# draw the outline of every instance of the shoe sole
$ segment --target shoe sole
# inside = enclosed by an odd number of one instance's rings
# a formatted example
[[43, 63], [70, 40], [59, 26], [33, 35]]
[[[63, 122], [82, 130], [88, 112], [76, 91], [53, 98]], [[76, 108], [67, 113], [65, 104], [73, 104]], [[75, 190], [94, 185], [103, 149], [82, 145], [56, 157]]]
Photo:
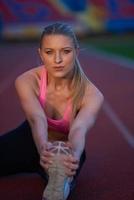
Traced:
[[50, 167], [48, 171], [49, 177], [48, 183], [43, 193], [43, 199], [41, 200], [65, 200], [64, 197], [64, 185], [65, 181], [67, 178], [67, 176], [66, 176], [64, 168], [60, 161], [59, 155], [55, 155], [54, 158], [53, 163]]

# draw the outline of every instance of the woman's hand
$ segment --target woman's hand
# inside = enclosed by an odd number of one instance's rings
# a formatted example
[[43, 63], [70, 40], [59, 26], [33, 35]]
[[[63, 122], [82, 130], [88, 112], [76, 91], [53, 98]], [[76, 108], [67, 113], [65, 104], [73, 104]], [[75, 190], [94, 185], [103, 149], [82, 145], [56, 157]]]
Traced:
[[72, 154], [70, 155], [65, 155], [63, 158], [63, 163], [65, 167], [65, 171], [67, 176], [71, 176], [71, 177], [75, 175], [77, 170], [79, 167], [79, 158], [76, 157], [74, 152], [73, 149], [72, 144], [68, 141], [67, 140], [66, 144], [71, 150]]
[[49, 151], [49, 149], [52, 145], [52, 143], [48, 142], [46, 143], [45, 144], [41, 149], [40, 154], [40, 165], [45, 169], [43, 170], [48, 171], [49, 168], [52, 163], [52, 159], [54, 155], [54, 154]]
[[79, 166], [79, 160], [74, 157], [76, 156], [70, 155], [68, 156], [64, 156], [63, 161], [63, 163], [65, 167], [65, 172], [67, 176], [71, 176], [71, 177], [75, 175], [77, 170]]
[[[72, 151], [72, 154], [68, 155], [65, 155], [61, 154], [61, 161], [65, 168], [65, 172], [67, 176], [71, 176], [71, 177], [75, 175], [76, 173], [77, 168], [78, 170], [79, 165], [79, 161], [73, 154], [73, 153], [72, 149], [71, 151]], [[53, 143], [47, 142], [42, 148], [40, 152], [40, 165], [45, 169], [43, 170], [48, 171], [49, 167], [52, 165], [53, 161], [53, 157], [55, 154], [50, 152], [51, 146], [52, 148]], [[71, 149], [71, 145], [68, 143], [65, 144]]]

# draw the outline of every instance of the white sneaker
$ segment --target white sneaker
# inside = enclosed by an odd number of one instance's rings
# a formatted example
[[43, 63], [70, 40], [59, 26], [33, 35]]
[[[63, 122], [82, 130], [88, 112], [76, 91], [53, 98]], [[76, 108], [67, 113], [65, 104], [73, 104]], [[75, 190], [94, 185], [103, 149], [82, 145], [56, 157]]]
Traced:
[[43, 193], [43, 199], [41, 200], [67, 200], [68, 197], [70, 192], [70, 180], [65, 173], [65, 170], [63, 165], [61, 162], [61, 154], [64, 154], [69, 155], [70, 153], [70, 149], [69, 148], [65, 146], [63, 142], [55, 142], [53, 147], [52, 148], [52, 152], [56, 154], [55, 155], [53, 159], [53, 163], [48, 170], [49, 178], [48, 183]]
[[56, 155], [54, 161], [53, 160], [53, 165], [49, 168], [48, 172], [49, 174], [49, 178], [48, 183], [43, 193], [43, 200], [66, 200], [68, 196], [70, 191], [70, 187], [69, 183], [68, 178], [65, 173], [64, 167], [62, 166], [61, 165], [59, 161], [58, 163], [58, 158]]

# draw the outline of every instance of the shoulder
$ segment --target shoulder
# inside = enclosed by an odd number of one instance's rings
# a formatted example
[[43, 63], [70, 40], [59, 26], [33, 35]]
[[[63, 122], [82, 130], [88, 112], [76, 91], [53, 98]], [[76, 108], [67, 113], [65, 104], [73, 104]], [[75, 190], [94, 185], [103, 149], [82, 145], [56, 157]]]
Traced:
[[17, 90], [17, 91], [25, 89], [26, 90], [31, 89], [37, 91], [38, 89], [39, 84], [41, 77], [41, 73], [43, 69], [44, 66], [38, 66], [40, 67], [36, 67], [29, 70], [23, 73], [16, 78], [15, 82], [15, 86]]
[[33, 81], [40, 78], [41, 74], [41, 72], [44, 66], [38, 66], [40, 67], [36, 67], [29, 70], [23, 73], [17, 77], [16, 81], [18, 82], [19, 81], [23, 81], [21, 82], [26, 81]]
[[88, 80], [86, 84], [85, 94], [82, 102], [82, 106], [85, 105], [90, 105], [91, 102], [95, 102], [93, 103], [98, 102], [100, 104], [102, 104], [104, 100], [104, 97], [102, 93], [97, 87], [94, 83]]

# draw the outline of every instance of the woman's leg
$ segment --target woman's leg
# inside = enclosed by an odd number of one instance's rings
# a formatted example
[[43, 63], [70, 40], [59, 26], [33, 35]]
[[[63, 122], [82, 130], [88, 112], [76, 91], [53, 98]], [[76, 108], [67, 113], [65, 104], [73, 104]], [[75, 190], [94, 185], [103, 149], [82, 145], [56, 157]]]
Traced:
[[40, 170], [39, 160], [39, 156], [35, 145], [33, 140], [31, 130], [29, 125], [27, 121], [26, 121], [23, 123], [17, 128], [1, 136], [0, 137], [0, 176], [4, 176], [8, 175], [13, 174], [24, 172], [34, 172], [38, 171], [39, 168]]

